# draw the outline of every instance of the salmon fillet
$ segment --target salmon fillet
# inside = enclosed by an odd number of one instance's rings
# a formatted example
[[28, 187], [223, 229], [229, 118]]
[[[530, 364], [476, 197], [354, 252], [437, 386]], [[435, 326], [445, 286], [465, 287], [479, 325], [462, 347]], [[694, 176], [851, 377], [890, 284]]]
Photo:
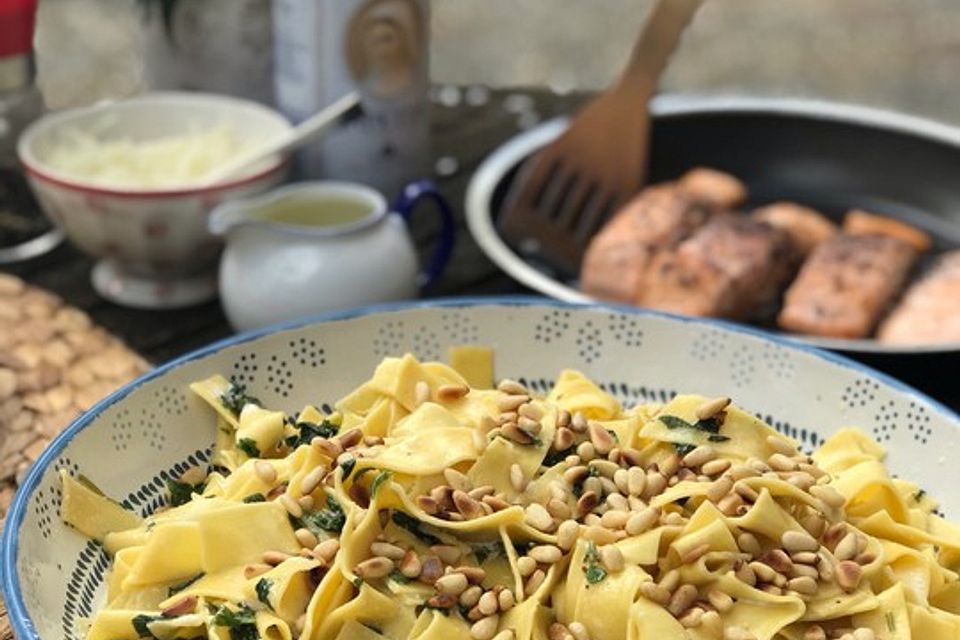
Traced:
[[585, 254], [581, 270], [581, 289], [592, 296], [631, 304], [636, 298], [653, 257], [660, 251], [673, 246], [705, 222], [709, 214], [706, 208], [670, 183], [647, 188], [625, 205], [601, 230], [591, 241]]
[[960, 250], [955, 250], [941, 256], [930, 270], [907, 290], [901, 302], [881, 325], [878, 334], [878, 339], [882, 342], [893, 344], [928, 344], [960, 341]]
[[797, 250], [800, 256], [805, 257], [810, 254], [817, 245], [836, 235], [838, 230], [836, 224], [815, 209], [790, 202], [776, 202], [754, 210], [752, 216], [756, 219], [782, 229], [787, 233]]
[[691, 170], [681, 176], [677, 183], [680, 188], [688, 193], [695, 199], [719, 209], [737, 209], [744, 205], [748, 197], [748, 191], [744, 183], [732, 175], [714, 169], [699, 167]]
[[776, 301], [780, 289], [796, 268], [795, 253], [786, 232], [762, 222], [730, 214], [715, 217], [690, 238], [682, 242], [674, 251], [661, 253], [655, 259], [636, 302], [647, 307], [691, 315], [743, 319], [757, 316]]
[[843, 226], [844, 233], [855, 235], [881, 235], [899, 239], [912, 247], [919, 253], [923, 253], [929, 250], [932, 245], [931, 237], [920, 229], [899, 220], [890, 217], [882, 216], [858, 209], [852, 209], [845, 216]]
[[840, 234], [817, 246], [803, 265], [798, 276], [786, 292], [784, 306], [778, 318], [778, 324], [785, 330], [814, 335], [844, 338], [860, 338], [868, 336], [902, 287], [917, 257], [912, 247], [902, 241], [885, 236]]

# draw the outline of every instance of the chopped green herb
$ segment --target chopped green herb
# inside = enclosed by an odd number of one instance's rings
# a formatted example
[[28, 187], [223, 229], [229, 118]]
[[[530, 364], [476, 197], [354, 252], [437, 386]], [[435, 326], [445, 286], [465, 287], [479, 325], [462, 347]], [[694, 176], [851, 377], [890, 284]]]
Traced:
[[356, 458], [348, 458], [340, 464], [341, 474], [341, 481], [344, 481], [348, 479], [353, 471], [356, 465]]
[[364, 582], [362, 578], [360, 576], [356, 576], [352, 582], [353, 586], [358, 590], [360, 590]]
[[560, 451], [552, 451], [548, 453], [544, 460], [543, 465], [547, 467], [551, 467], [562, 462], [570, 455], [574, 454], [576, 449], [572, 446]]
[[441, 544], [441, 542], [437, 537], [425, 532], [421, 528], [421, 523], [416, 519], [402, 511], [394, 511], [392, 515], [393, 522], [398, 526], [405, 529], [410, 533], [426, 544], [431, 545]]
[[339, 428], [327, 420], [325, 420], [319, 424], [304, 421], [296, 423], [294, 427], [300, 432], [296, 435], [291, 435], [286, 439], [286, 443], [293, 448], [306, 444], [310, 444], [314, 438], [330, 438], [338, 434]]
[[355, 472], [353, 476], [353, 481], [356, 482], [365, 475], [377, 470], [373, 467], [365, 467]]
[[172, 596], [178, 592], [182, 591], [201, 578], [206, 574], [202, 572], [187, 580], [177, 584], [173, 585], [168, 588], [168, 597]]
[[301, 518], [302, 523], [315, 534], [319, 535], [322, 531], [339, 533], [342, 529], [345, 523], [346, 517], [340, 505], [333, 496], [327, 496], [327, 507], [319, 511], [305, 513]]
[[493, 541], [495, 542], [477, 543], [471, 545], [473, 552], [477, 559], [478, 564], [482, 565], [489, 559], [493, 559], [505, 556], [506, 552], [501, 541]]
[[408, 584], [412, 579], [406, 576], [397, 569], [394, 569], [388, 576], [389, 580], [396, 582], [400, 584]]
[[730, 441], [730, 437], [719, 434], [709, 434], [708, 437], [708, 441], [717, 443]]
[[198, 493], [202, 492], [204, 485], [201, 483], [197, 485], [193, 485], [175, 480], [169, 479], [165, 482], [170, 496], [170, 505], [176, 507], [188, 503], [191, 497], [194, 492]]
[[589, 584], [597, 584], [607, 577], [607, 573], [600, 564], [600, 560], [599, 553], [594, 542], [590, 541], [583, 562], [582, 569]]
[[689, 453], [696, 448], [696, 444], [686, 443], [677, 443], [673, 443], [677, 453], [681, 456], [684, 456]]
[[588, 468], [588, 477], [600, 477], [601, 473], [599, 469], [596, 465], [590, 465]]
[[266, 502], [266, 497], [261, 493], [253, 493], [243, 498], [242, 503], [257, 503]]
[[151, 638], [155, 640], [159, 640], [149, 629], [148, 625], [153, 622], [165, 619], [163, 616], [153, 616], [142, 614], [135, 616], [132, 620], [132, 625], [140, 638]]
[[923, 501], [927, 494], [926, 490], [922, 489], [920, 489], [915, 493], [914, 498], [914, 500], [919, 503]]
[[891, 633], [895, 633], [897, 628], [895, 612], [889, 611], [885, 613], [886, 626]]
[[247, 394], [245, 385], [232, 383], [229, 389], [223, 393], [220, 399], [223, 406], [238, 418], [244, 406], [249, 403], [260, 405], [260, 401], [256, 398]]
[[389, 471], [383, 470], [378, 473], [371, 484], [370, 488], [370, 492], [371, 498], [375, 497], [377, 493], [380, 488], [392, 475]]
[[615, 443], [619, 443], [619, 438], [618, 434], [614, 431], [609, 429], [607, 429], [608, 434], [612, 437]]
[[269, 595], [272, 585], [272, 581], [267, 578], [262, 578], [255, 584], [255, 590], [258, 600], [272, 609], [272, 606], [269, 600]]
[[670, 429], [688, 429], [715, 434], [720, 432], [721, 423], [715, 418], [711, 418], [699, 420], [695, 423], [690, 423], [676, 416], [670, 415], [660, 415], [657, 419]]
[[250, 438], [241, 438], [237, 443], [237, 447], [246, 454], [249, 458], [259, 458], [261, 454], [257, 445], [256, 441]]
[[253, 610], [248, 607], [244, 606], [234, 611], [226, 606], [221, 606], [217, 611], [212, 621], [215, 626], [219, 626], [228, 627], [231, 640], [255, 640], [260, 637], [255, 622], [255, 614]]

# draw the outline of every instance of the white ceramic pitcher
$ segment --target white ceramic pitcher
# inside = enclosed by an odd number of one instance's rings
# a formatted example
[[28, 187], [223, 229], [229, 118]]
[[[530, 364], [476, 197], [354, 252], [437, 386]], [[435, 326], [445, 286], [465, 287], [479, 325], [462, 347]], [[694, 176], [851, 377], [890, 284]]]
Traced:
[[[229, 321], [237, 330], [248, 330], [278, 322], [371, 303], [412, 298], [439, 277], [449, 259], [454, 242], [454, 224], [450, 208], [431, 183], [422, 180], [406, 186], [392, 209], [382, 194], [368, 187], [354, 183], [322, 181], [291, 184], [254, 199], [229, 201], [213, 210], [209, 225], [212, 233], [226, 237], [226, 247], [220, 262], [219, 283], [222, 304]], [[417, 255], [405, 223], [413, 209], [424, 197], [434, 201], [443, 220], [440, 241], [427, 268], [418, 274]]]

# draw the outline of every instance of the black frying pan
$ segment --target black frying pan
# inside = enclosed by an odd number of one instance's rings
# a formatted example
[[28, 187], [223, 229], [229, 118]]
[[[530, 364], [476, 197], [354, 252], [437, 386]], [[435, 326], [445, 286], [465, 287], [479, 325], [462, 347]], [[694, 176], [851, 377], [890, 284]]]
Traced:
[[[777, 200], [788, 200], [807, 204], [839, 219], [849, 208], [857, 207], [900, 218], [929, 232], [935, 240], [935, 252], [960, 246], [960, 129], [926, 120], [884, 111], [816, 101], [745, 98], [697, 98], [669, 96], [655, 100], [649, 182], [672, 179], [694, 166], [708, 166], [729, 172], [748, 184], [753, 206]], [[954, 406], [960, 406], [960, 384], [954, 384], [949, 374], [960, 362], [960, 343], [910, 348], [886, 346], [871, 340], [801, 339], [805, 342], [845, 352], [947, 400], [955, 395]], [[537, 286], [537, 279], [520, 277], [491, 244], [503, 244], [502, 239], [481, 238], [476, 221], [485, 214], [494, 224], [504, 196], [521, 161], [546, 141], [546, 131], [524, 133], [492, 156], [478, 172], [468, 196], [468, 213], [477, 239], [495, 261], [526, 284], [554, 296], [557, 292]], [[560, 286], [574, 284], [571, 279], [544, 266], [533, 252], [510, 246], [508, 250]], [[557, 123], [548, 123], [543, 127], [559, 130]]]

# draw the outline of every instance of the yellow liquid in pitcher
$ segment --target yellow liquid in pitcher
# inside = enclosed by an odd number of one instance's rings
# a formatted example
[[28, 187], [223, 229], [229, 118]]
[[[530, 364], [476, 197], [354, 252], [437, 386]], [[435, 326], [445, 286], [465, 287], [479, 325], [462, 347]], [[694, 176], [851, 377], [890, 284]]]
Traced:
[[373, 211], [371, 204], [344, 197], [331, 196], [320, 198], [287, 198], [263, 207], [254, 215], [261, 219], [282, 224], [310, 227], [336, 227], [356, 222], [369, 216]]

